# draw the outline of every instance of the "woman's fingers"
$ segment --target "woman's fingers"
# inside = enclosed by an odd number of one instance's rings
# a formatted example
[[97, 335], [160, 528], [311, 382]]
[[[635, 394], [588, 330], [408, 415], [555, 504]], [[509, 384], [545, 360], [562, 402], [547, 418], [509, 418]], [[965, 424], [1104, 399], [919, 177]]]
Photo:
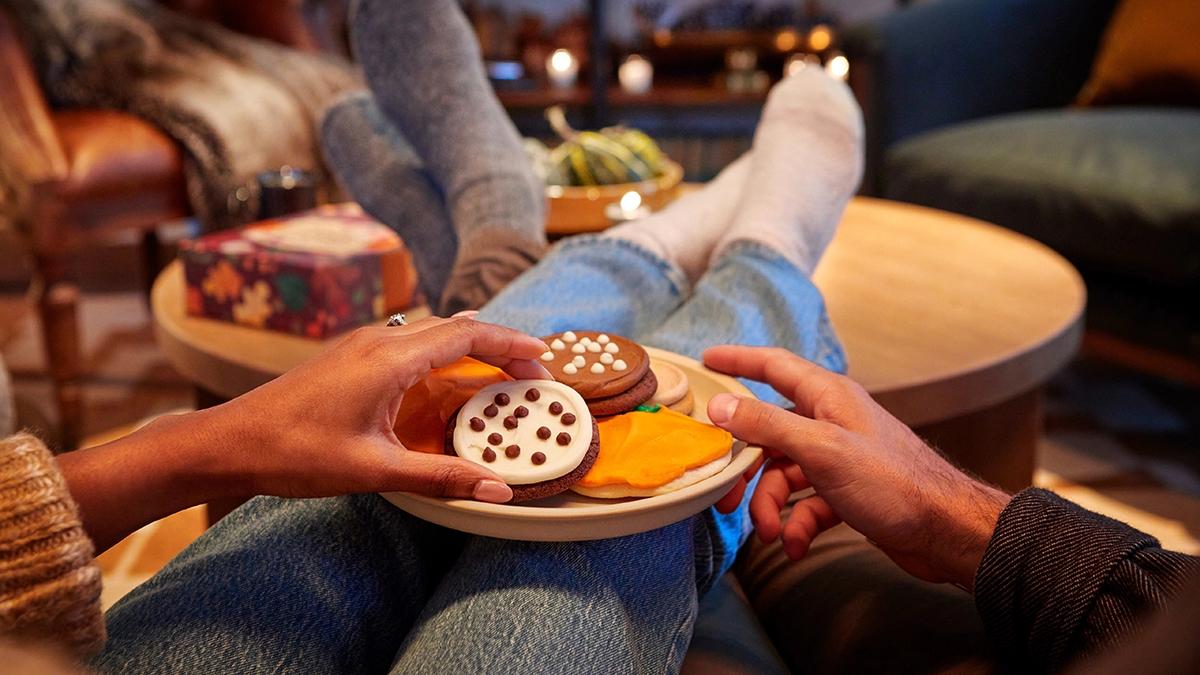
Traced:
[[789, 559], [796, 560], [802, 558], [808, 551], [816, 537], [821, 533], [841, 522], [827, 502], [819, 496], [813, 495], [799, 500], [793, 506], [792, 511], [782, 532], [783, 548]]
[[476, 464], [460, 458], [412, 451], [400, 448], [386, 486], [383, 490], [405, 491], [431, 496], [464, 498], [496, 503], [504, 503], [512, 499], [512, 490], [495, 474]]
[[509, 328], [465, 318], [451, 319], [430, 318], [404, 327], [380, 330], [391, 331], [379, 346], [406, 367], [417, 366], [416, 375], [420, 376], [429, 369], [445, 366], [465, 356], [471, 356], [487, 361], [505, 365], [514, 360], [533, 361], [548, 349], [541, 340]]
[[480, 360], [500, 368], [515, 379], [520, 380], [530, 379], [551, 380], [555, 379], [539, 361], [528, 359], [516, 359], [485, 357], [479, 357]]

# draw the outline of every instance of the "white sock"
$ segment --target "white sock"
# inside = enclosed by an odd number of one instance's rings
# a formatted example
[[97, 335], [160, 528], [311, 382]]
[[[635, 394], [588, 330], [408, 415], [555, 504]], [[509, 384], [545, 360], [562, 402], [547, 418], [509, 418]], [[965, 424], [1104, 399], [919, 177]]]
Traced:
[[749, 240], [762, 243], [784, 256], [810, 275], [833, 236], [843, 211], [861, 179], [864, 158], [862, 114], [848, 87], [811, 66], [783, 80], [772, 89], [754, 136], [752, 161], [740, 202], [731, 223], [712, 251], [713, 262], [734, 242]]
[[615, 226], [606, 231], [605, 236], [623, 239], [638, 244], [678, 267], [694, 283], [706, 271], [713, 247], [731, 222], [741, 197], [746, 177], [750, 168], [750, 153], [746, 153], [729, 165], [704, 186], [675, 200], [662, 210], [644, 218]]

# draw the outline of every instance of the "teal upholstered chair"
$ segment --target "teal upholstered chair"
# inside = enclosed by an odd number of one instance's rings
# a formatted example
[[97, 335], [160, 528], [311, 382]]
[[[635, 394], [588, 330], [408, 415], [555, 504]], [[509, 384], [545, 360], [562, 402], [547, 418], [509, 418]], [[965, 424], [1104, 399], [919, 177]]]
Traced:
[[1200, 351], [1200, 322], [1188, 308], [1200, 286], [1200, 109], [1154, 107], [1080, 108], [1070, 106], [1089, 74], [1095, 53], [1114, 7], [1114, 0], [942, 0], [913, 6], [847, 32], [846, 49], [852, 64], [852, 82], [864, 106], [868, 131], [868, 193], [978, 217], [1036, 238], [1068, 257], [1085, 272], [1092, 295], [1089, 328], [1153, 343], [1195, 358]]

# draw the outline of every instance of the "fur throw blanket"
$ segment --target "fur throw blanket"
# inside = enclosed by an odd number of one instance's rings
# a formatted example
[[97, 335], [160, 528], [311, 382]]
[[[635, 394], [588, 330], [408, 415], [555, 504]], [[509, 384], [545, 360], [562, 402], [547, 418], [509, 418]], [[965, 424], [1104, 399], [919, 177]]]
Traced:
[[192, 207], [206, 229], [218, 229], [252, 221], [259, 207], [255, 174], [287, 165], [312, 171], [327, 185], [316, 132], [323, 110], [344, 92], [361, 87], [361, 74], [347, 62], [337, 57], [308, 54], [229, 31], [219, 25], [174, 13], [148, 0], [0, 0], [22, 24], [44, 89], [53, 106], [115, 109], [135, 114], [158, 126], [184, 148], [187, 185]]

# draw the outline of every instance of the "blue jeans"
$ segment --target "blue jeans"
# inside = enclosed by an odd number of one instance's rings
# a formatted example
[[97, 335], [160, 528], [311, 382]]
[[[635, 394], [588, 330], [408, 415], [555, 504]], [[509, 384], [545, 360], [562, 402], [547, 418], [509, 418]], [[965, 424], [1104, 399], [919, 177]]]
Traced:
[[[747, 532], [746, 502], [730, 516], [709, 511], [662, 529], [626, 537], [584, 542], [536, 543], [467, 536], [415, 519], [372, 494], [307, 500], [256, 498], [219, 522], [149, 581], [132, 592], [108, 612], [109, 643], [91, 665], [103, 672], [239, 673], [544, 671], [590, 673], [676, 672], [690, 640], [698, 599], [729, 568]], [[804, 275], [775, 253], [752, 243], [733, 247], [692, 290], [674, 267], [637, 247], [616, 239], [585, 237], [567, 241], [496, 297], [478, 317], [538, 335], [582, 327], [626, 335], [646, 344], [697, 357], [706, 346], [727, 343], [782, 346], [835, 370], [844, 370], [844, 358], [825, 315], [820, 294]], [[759, 398], [781, 402], [780, 397], [762, 384], [747, 383]]]

